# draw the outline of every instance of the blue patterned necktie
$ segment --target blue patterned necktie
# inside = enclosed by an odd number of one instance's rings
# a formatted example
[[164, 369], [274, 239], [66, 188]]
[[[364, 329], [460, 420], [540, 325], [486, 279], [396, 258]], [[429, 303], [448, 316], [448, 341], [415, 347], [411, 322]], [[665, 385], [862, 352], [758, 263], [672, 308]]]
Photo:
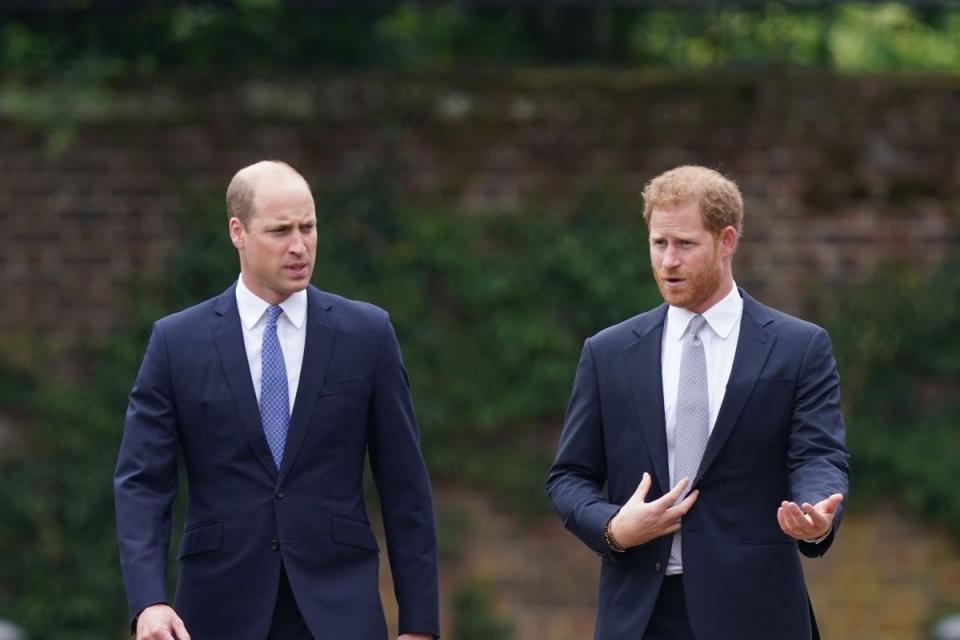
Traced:
[[271, 305], [267, 311], [267, 323], [263, 333], [260, 409], [262, 424], [267, 442], [276, 465], [279, 470], [283, 454], [289, 422], [289, 394], [287, 376], [284, 359], [277, 333], [277, 319], [283, 311], [279, 305]]
[[[706, 322], [704, 316], [696, 315], [691, 320], [683, 340], [675, 424], [674, 471], [675, 482], [687, 476], [692, 485], [696, 477], [709, 438], [709, 409], [708, 380], [704, 347], [699, 335]], [[681, 532], [677, 531], [673, 536], [671, 548], [671, 560], [681, 562]], [[690, 491], [690, 484], [678, 502]]]

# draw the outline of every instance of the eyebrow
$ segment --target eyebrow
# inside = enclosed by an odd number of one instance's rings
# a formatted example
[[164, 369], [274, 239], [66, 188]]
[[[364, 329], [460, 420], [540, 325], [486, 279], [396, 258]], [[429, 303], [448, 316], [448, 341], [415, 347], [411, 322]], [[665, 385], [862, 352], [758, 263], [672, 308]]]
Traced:
[[299, 222], [291, 221], [268, 223], [264, 227], [269, 230], [276, 229], [282, 229], [289, 228], [293, 226], [297, 226], [316, 225], [317, 221], [315, 218]]

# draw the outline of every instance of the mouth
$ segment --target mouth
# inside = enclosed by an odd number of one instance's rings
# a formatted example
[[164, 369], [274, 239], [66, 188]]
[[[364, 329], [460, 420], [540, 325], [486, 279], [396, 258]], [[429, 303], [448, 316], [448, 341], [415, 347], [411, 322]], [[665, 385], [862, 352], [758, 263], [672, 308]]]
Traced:
[[284, 269], [292, 276], [297, 278], [306, 276], [309, 272], [309, 263], [297, 263], [285, 266]]
[[664, 286], [670, 289], [678, 288], [683, 285], [686, 281], [686, 279], [678, 277], [670, 276], [662, 276], [660, 279]]

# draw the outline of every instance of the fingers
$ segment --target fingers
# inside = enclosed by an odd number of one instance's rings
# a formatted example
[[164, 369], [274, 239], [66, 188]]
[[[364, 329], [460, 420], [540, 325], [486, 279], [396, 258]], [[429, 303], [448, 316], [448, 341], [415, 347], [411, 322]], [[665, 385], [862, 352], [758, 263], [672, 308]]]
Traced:
[[812, 505], [805, 503], [802, 508], [807, 518], [811, 523], [811, 529], [807, 533], [806, 538], [820, 537], [821, 533], [829, 529], [830, 524], [832, 520], [832, 513], [829, 517], [825, 515]]
[[699, 492], [695, 491], [679, 500], [689, 485], [689, 480], [685, 478], [676, 484], [670, 491], [656, 499], [646, 503], [645, 499], [652, 485], [652, 475], [645, 472], [635, 492], [619, 512], [610, 522], [610, 531], [619, 543], [626, 548], [638, 545], [660, 536], [674, 533], [681, 528], [680, 518], [686, 514], [698, 498]]
[[[683, 478], [669, 491], [656, 500], [650, 502], [653, 503], [659, 502], [668, 505], [672, 505], [677, 502], [690, 483], [689, 478]], [[652, 478], [648, 472], [644, 472], [641, 480], [634, 494], [630, 497], [630, 502], [638, 501], [643, 503], [652, 485]]]
[[799, 506], [792, 502], [783, 501], [777, 512], [778, 523], [783, 531], [788, 535], [796, 539], [802, 539], [810, 536], [813, 529], [813, 523], [805, 513], [801, 510]]
[[176, 617], [173, 624], [173, 629], [176, 634], [176, 640], [190, 640], [190, 636], [182, 620], [178, 617]]
[[686, 489], [690, 482], [688, 478], [682, 478], [671, 490], [663, 495], [657, 501], [672, 505], [678, 501], [680, 497]]
[[669, 535], [675, 533], [681, 529], [681, 521], [678, 519], [676, 522], [663, 528], [663, 535]]
[[[699, 495], [699, 490], [695, 490], [683, 498], [683, 500], [678, 500], [684, 491], [689, 484], [688, 478], [683, 478], [668, 492], [660, 497], [646, 504], [651, 507], [656, 511], [660, 511], [667, 521], [671, 521], [686, 514], [696, 501]], [[648, 475], [644, 474], [646, 480]]]
[[808, 540], [821, 537], [829, 531], [837, 508], [844, 498], [839, 494], [835, 494], [815, 505], [804, 503], [800, 506], [793, 502], [787, 501], [782, 502], [777, 512], [778, 523], [783, 531], [788, 535], [797, 540]]
[[639, 483], [635, 492], [631, 497], [629, 501], [631, 503], [637, 503], [635, 502], [643, 503], [652, 484], [652, 480], [650, 474], [646, 472], [644, 472], [640, 483]]
[[801, 507], [795, 503], [790, 501], [784, 501], [780, 507], [788, 521], [794, 524], [794, 526], [802, 526], [803, 523], [807, 522], [807, 517]]
[[697, 489], [688, 494], [681, 502], [672, 508], [679, 510], [681, 515], [685, 515], [696, 501], [699, 496], [699, 489]]
[[663, 519], [671, 525], [676, 524], [679, 530], [680, 518], [686, 515], [697, 499], [699, 495], [699, 490], [695, 490], [689, 494], [680, 502], [666, 509], [663, 514]]
[[182, 620], [176, 614], [172, 608], [167, 605], [154, 605], [144, 610], [138, 618], [137, 629], [137, 640], [190, 640], [190, 636]]
[[[182, 636], [177, 632], [175, 636], [174, 629], [170, 626], [155, 629], [142, 635], [138, 635], [138, 640], [189, 640], [189, 634]], [[186, 633], [185, 627], [182, 633]]]
[[787, 522], [785, 514], [783, 507], [779, 507], [777, 511], [777, 520], [780, 527], [783, 532], [787, 535], [791, 537], [795, 537], [794, 533], [789, 522]]

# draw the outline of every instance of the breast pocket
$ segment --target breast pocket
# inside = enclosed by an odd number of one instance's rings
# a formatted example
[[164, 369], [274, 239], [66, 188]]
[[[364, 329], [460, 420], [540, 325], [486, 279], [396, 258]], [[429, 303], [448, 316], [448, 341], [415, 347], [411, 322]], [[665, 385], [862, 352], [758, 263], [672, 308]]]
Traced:
[[353, 450], [364, 445], [371, 387], [369, 378], [364, 375], [346, 378], [339, 378], [325, 381], [318, 394], [312, 419], [311, 440], [307, 444], [313, 443], [321, 449], [330, 452], [338, 449]]
[[318, 396], [323, 397], [348, 393], [352, 393], [368, 389], [370, 385], [368, 376], [356, 376], [345, 378], [325, 381]]

